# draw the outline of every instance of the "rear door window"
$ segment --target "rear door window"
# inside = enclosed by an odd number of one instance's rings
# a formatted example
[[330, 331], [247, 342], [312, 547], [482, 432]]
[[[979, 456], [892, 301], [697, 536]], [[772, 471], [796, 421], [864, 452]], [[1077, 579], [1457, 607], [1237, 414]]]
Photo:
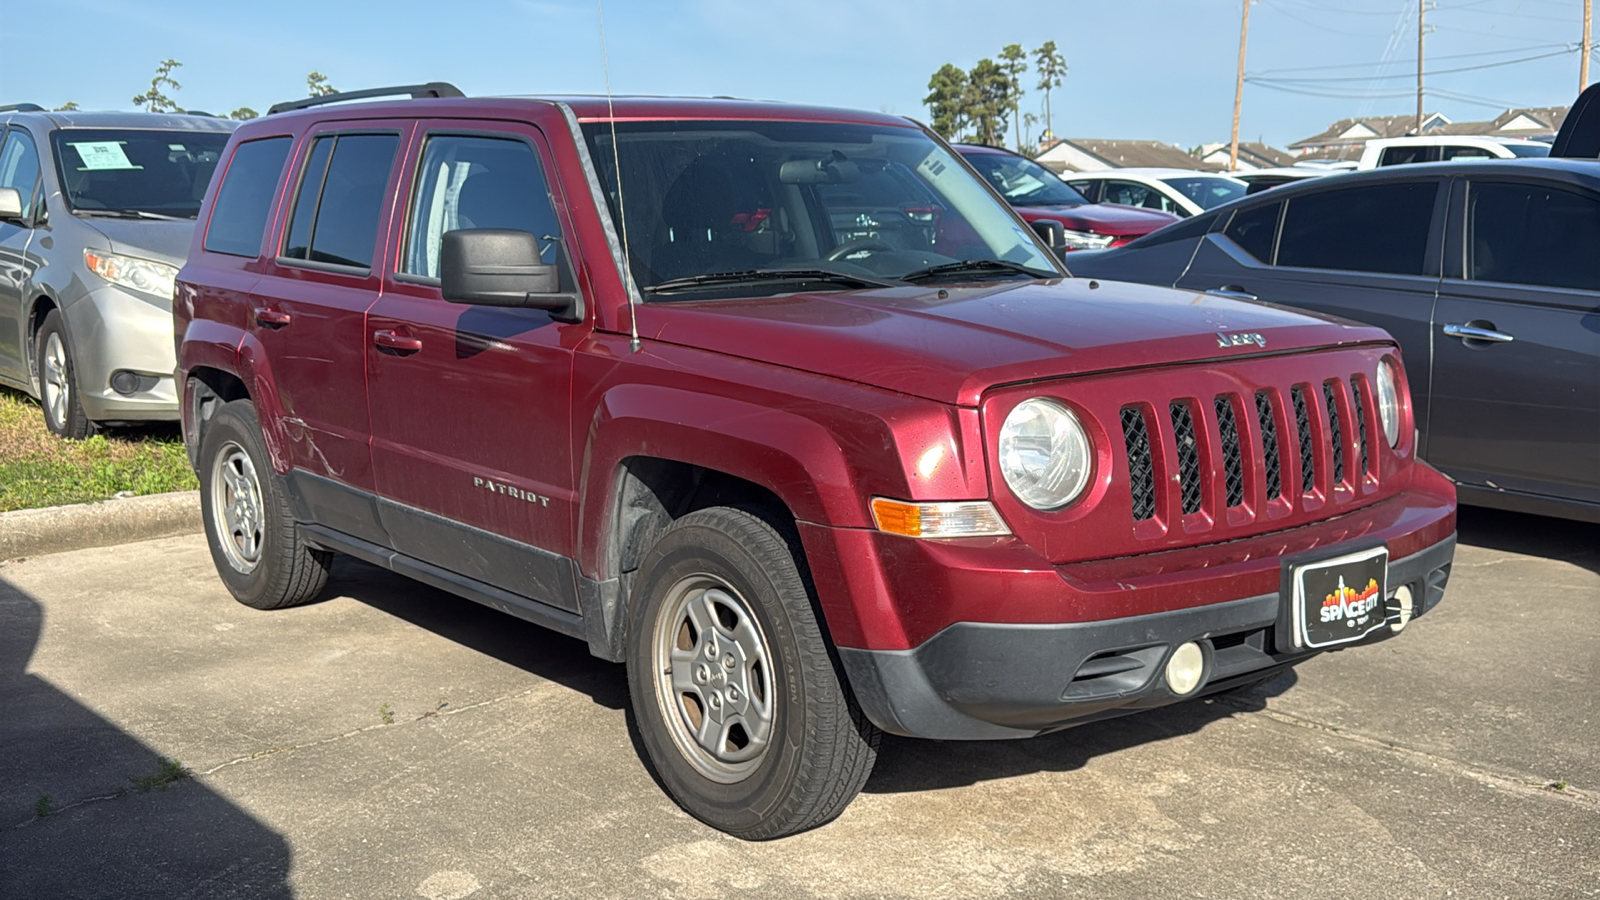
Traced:
[[1383, 151], [1378, 166], [1387, 166], [1439, 161], [1438, 148], [1430, 146], [1398, 146], [1388, 148]]
[[260, 139], [241, 143], [235, 151], [215, 198], [203, 246], [207, 251], [254, 258], [260, 254], [262, 237], [292, 139], [286, 136]]
[[1600, 288], [1600, 202], [1595, 197], [1539, 185], [1515, 183], [1474, 182], [1469, 190], [1467, 272], [1471, 280], [1594, 291]]
[[318, 137], [312, 147], [297, 193], [281, 257], [368, 270], [373, 262], [383, 199], [400, 139], [396, 134], [338, 134]]
[[1393, 183], [1327, 190], [1288, 199], [1275, 261], [1280, 266], [1407, 275], [1422, 275], [1439, 185], [1438, 181]]

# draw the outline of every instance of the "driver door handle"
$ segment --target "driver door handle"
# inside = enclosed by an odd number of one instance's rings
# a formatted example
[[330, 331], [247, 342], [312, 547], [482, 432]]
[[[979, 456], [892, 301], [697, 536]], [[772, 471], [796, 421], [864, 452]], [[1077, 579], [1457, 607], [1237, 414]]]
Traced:
[[1514, 341], [1514, 336], [1503, 332], [1470, 324], [1445, 324], [1442, 329], [1445, 335], [1464, 340], [1476, 340], [1492, 342], [1510, 342]]
[[1213, 295], [1233, 299], [1248, 301], [1255, 301], [1259, 298], [1254, 294], [1237, 285], [1227, 285], [1204, 292]]
[[422, 350], [422, 341], [417, 338], [402, 335], [392, 331], [381, 330], [374, 332], [373, 337], [374, 342], [378, 347], [402, 353], [414, 353]]
[[254, 320], [261, 327], [275, 329], [284, 327], [290, 324], [291, 316], [287, 313], [266, 307], [260, 307], [253, 310]]

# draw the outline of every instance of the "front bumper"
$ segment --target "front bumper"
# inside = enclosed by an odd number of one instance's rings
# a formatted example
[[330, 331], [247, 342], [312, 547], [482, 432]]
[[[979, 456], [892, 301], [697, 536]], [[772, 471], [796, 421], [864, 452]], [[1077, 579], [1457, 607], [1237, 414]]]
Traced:
[[[173, 375], [176, 363], [171, 309], [118, 287], [105, 284], [65, 304], [64, 313], [73, 346], [73, 360], [80, 402], [91, 421], [112, 421], [178, 420], [179, 416], [178, 398]], [[111, 376], [118, 371], [129, 371], [141, 377], [140, 389], [125, 395], [111, 388]]]
[[[1322, 652], [1295, 649], [1280, 637], [1280, 591], [1221, 603], [1110, 620], [1053, 624], [955, 623], [912, 650], [839, 649], [840, 657], [858, 702], [875, 725], [894, 734], [948, 740], [981, 740], [1026, 737], [1076, 724], [1166, 705], [1254, 680]], [[1457, 542], [1453, 534], [1429, 548], [1389, 563], [1389, 591], [1407, 585], [1415, 599], [1414, 617], [1426, 613], [1442, 599]], [[1206, 660], [1201, 686], [1186, 695], [1173, 694], [1161, 676], [1172, 651], [1188, 640], [1199, 644]], [[1360, 646], [1388, 639], [1396, 633], [1382, 627], [1364, 640], [1343, 646]]]

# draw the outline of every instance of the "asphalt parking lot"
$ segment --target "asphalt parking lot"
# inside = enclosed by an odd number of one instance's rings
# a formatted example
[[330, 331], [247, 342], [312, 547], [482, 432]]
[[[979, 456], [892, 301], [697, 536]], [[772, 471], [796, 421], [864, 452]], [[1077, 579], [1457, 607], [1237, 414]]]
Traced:
[[[1600, 526], [1465, 509], [1453, 581], [1443, 604], [1397, 639], [1369, 649], [1325, 655], [1252, 691], [1019, 742], [956, 744], [887, 739], [868, 788], [837, 823], [788, 840], [752, 845], [712, 832], [680, 812], [653, 782], [630, 741], [622, 668], [590, 659], [583, 644], [344, 559], [321, 603], [267, 614], [236, 605], [216, 578], [202, 537], [183, 537], [0, 564], [0, 897], [219, 898], [418, 897], [1099, 897], [1579, 898], [1600, 891]], [[193, 775], [163, 785], [163, 758], [178, 760]]]

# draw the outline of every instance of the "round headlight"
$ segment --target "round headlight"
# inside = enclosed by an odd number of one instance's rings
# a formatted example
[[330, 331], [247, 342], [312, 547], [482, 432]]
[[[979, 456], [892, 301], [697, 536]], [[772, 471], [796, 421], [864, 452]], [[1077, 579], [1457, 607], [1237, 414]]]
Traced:
[[1058, 403], [1042, 398], [1033, 398], [1018, 404], [1006, 418], [999, 435], [999, 463], [1002, 476], [1013, 493], [1026, 504], [1036, 509], [1045, 510], [1060, 508], [1075, 500], [1088, 484], [1091, 470], [1092, 456], [1088, 436], [1074, 414]]
[[1399, 440], [1400, 424], [1400, 407], [1396, 380], [1392, 364], [1386, 358], [1378, 364], [1374, 380], [1379, 417], [1385, 439], [1391, 447], [1396, 446]]

